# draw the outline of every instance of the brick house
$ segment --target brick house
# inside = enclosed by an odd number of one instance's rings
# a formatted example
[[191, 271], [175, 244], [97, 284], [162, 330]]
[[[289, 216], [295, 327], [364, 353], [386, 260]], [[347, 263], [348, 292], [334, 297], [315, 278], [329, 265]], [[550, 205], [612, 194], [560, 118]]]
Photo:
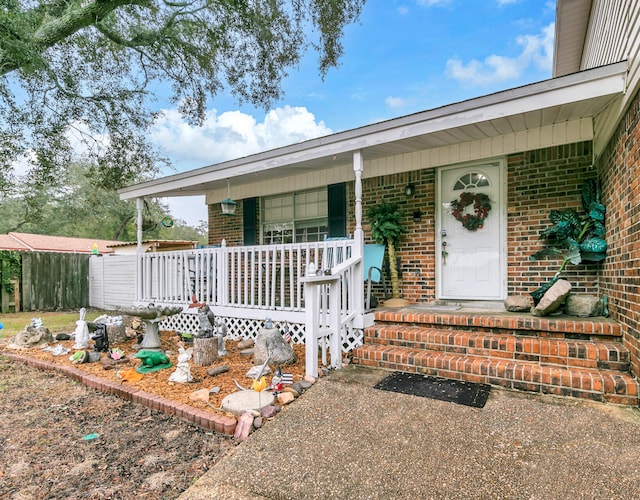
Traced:
[[[540, 248], [539, 233], [548, 226], [549, 210], [573, 207], [581, 211], [581, 185], [585, 179], [598, 179], [607, 210], [606, 237], [609, 247], [605, 263], [567, 267], [566, 276], [576, 293], [608, 295], [611, 318], [619, 323], [621, 343], [629, 350], [631, 373], [640, 377], [640, 158], [635, 139], [640, 136], [640, 0], [558, 0], [553, 78], [548, 80], [237, 159], [125, 188], [120, 192], [123, 199], [204, 194], [209, 208], [209, 244], [231, 247], [321, 241], [328, 237], [353, 237], [356, 246], [373, 242], [365, 215], [368, 208], [381, 200], [397, 202], [404, 212], [408, 232], [397, 249], [401, 267], [403, 296], [416, 305], [436, 301], [500, 303], [509, 295], [528, 294], [549, 280], [558, 268], [558, 260], [531, 261], [528, 257]], [[451, 215], [450, 202], [464, 192], [487, 194], [492, 208], [481, 229], [470, 233]], [[235, 218], [222, 214], [219, 202], [229, 194], [238, 204]]]

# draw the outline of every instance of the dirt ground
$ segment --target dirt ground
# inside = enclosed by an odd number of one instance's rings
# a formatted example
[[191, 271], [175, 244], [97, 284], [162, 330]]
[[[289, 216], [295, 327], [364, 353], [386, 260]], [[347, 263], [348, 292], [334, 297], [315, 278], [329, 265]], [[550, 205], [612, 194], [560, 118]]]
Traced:
[[[237, 444], [234, 439], [200, 429], [178, 419], [111, 396], [99, 393], [58, 374], [37, 370], [2, 356], [4, 346], [0, 346], [0, 498], [23, 499], [167, 499], [176, 498]], [[222, 398], [237, 390], [233, 378], [246, 387], [252, 384], [245, 374], [253, 365], [252, 356], [241, 355], [234, 341], [227, 341], [228, 355], [212, 366], [226, 364], [231, 369], [227, 373], [210, 378], [206, 373], [207, 367], [192, 367], [193, 382], [186, 384], [167, 382], [175, 368], [179, 340], [174, 332], [161, 332], [162, 348], [169, 353], [175, 367], [145, 375], [141, 381], [129, 383], [143, 390], [209, 411], [219, 412]], [[284, 373], [292, 373], [295, 382], [304, 376], [304, 346], [295, 346], [298, 362], [283, 368]], [[54, 356], [38, 347], [18, 353], [62, 364], [70, 364], [69, 355]], [[106, 370], [98, 362], [73, 365], [101, 377], [116, 379], [115, 370]], [[188, 396], [197, 389], [220, 387], [220, 393], [211, 395], [209, 403], [191, 401]], [[134, 357], [133, 340], [119, 343], [131, 361], [118, 367], [119, 371], [137, 366], [141, 361]], [[74, 341], [61, 341], [62, 346], [71, 348]]]

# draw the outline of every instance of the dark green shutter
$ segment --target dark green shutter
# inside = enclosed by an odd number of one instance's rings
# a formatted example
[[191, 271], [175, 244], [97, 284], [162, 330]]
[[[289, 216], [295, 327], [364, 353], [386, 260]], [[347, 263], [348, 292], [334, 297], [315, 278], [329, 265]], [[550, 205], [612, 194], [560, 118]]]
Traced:
[[328, 237], [346, 237], [346, 183], [341, 183], [327, 186], [328, 204]]
[[257, 204], [258, 198], [253, 198], [243, 199], [243, 241], [244, 245], [256, 245], [258, 242], [258, 229]]

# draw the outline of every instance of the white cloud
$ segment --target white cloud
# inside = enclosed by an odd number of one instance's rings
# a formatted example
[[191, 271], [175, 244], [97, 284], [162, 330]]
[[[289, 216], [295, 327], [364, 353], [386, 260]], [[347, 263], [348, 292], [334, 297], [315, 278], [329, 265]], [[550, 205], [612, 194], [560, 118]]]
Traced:
[[554, 34], [554, 22], [546, 26], [538, 35], [521, 35], [515, 40], [523, 49], [517, 57], [509, 57], [497, 55], [488, 56], [484, 61], [472, 60], [465, 64], [457, 58], [449, 59], [446, 64], [446, 72], [449, 77], [468, 84], [477, 85], [482, 85], [516, 79], [532, 64], [541, 70], [550, 72], [552, 67]]
[[517, 3], [519, 1], [517, 0], [497, 0], [499, 5], [501, 6], [511, 4]]
[[164, 110], [163, 115], [153, 127], [150, 133], [150, 140], [160, 147], [167, 156], [173, 160], [179, 170], [216, 163], [230, 159], [240, 157], [321, 136], [331, 134], [332, 130], [322, 121], [316, 122], [315, 116], [303, 107], [293, 107], [288, 105], [268, 112], [262, 122], [258, 123], [253, 116], [237, 111], [231, 111], [220, 114], [215, 110], [208, 111], [204, 124], [200, 127], [190, 125], [182, 118], [177, 110]]
[[[216, 110], [209, 111], [202, 127], [189, 125], [175, 109], [165, 111], [150, 132], [150, 140], [163, 150], [164, 154], [171, 159], [178, 170], [183, 171], [187, 169], [213, 164], [228, 160], [330, 134], [332, 130], [322, 121], [318, 122], [313, 114], [303, 107], [293, 107], [288, 105], [268, 112], [261, 123], [252, 116], [238, 111], [231, 111], [218, 114]], [[203, 197], [186, 197], [163, 200], [169, 207], [172, 214], [193, 226], [197, 226], [200, 220], [207, 220], [207, 208]]]
[[413, 100], [406, 99], [401, 97], [390, 96], [385, 99], [386, 106], [392, 109], [396, 109], [403, 108], [409, 105], [413, 104]]

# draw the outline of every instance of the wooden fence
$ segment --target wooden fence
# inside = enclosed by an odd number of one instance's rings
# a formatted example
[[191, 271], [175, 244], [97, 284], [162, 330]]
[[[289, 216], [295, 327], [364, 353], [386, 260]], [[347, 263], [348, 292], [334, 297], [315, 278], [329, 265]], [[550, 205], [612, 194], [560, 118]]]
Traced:
[[88, 306], [89, 302], [89, 255], [85, 254], [45, 252], [23, 252], [22, 257], [22, 275], [21, 288], [22, 310], [27, 311], [38, 311], [76, 309]]

